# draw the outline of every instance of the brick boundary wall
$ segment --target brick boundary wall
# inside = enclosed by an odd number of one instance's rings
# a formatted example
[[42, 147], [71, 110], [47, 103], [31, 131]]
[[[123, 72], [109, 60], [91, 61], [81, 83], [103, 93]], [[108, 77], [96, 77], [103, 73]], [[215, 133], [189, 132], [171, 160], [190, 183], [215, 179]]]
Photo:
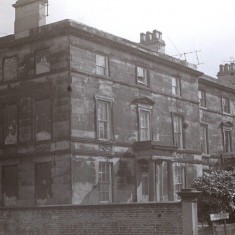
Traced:
[[144, 235], [182, 235], [182, 207], [180, 202], [173, 202], [171, 203], [150, 203], [142, 204], [138, 203], [124, 204], [92, 205], [80, 205], [52, 206], [29, 208], [0, 208], [0, 235]]

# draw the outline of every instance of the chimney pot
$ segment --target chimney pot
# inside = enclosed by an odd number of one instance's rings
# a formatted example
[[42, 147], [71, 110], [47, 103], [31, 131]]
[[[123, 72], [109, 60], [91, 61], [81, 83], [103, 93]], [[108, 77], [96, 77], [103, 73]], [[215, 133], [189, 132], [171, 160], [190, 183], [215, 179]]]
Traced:
[[140, 36], [140, 43], [142, 43], [146, 41], [146, 35], [143, 33], [141, 33]]
[[224, 72], [224, 65], [221, 64], [219, 67], [220, 67], [220, 72]]
[[230, 68], [229, 64], [225, 64], [224, 69], [225, 72], [229, 71], [229, 66]]
[[147, 41], [151, 41], [152, 39], [152, 33], [148, 31], [147, 33], [146, 31], [146, 39]]
[[235, 63], [231, 63], [230, 66], [230, 70], [235, 70]]
[[160, 31], [154, 30], [153, 31], [153, 38], [156, 39], [162, 39], [162, 33]]

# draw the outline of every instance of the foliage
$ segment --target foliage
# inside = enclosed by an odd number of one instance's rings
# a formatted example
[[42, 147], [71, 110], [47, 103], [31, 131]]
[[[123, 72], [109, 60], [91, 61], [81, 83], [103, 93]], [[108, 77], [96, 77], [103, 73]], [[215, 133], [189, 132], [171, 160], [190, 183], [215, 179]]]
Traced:
[[234, 217], [233, 216], [235, 209], [235, 188], [234, 181], [235, 179], [233, 171], [227, 171], [221, 170], [218, 171], [205, 172], [202, 177], [195, 179], [192, 185], [193, 187], [202, 192], [198, 198], [198, 217], [199, 221], [203, 223], [206, 222], [210, 225], [210, 214], [217, 213], [230, 213], [230, 217]]

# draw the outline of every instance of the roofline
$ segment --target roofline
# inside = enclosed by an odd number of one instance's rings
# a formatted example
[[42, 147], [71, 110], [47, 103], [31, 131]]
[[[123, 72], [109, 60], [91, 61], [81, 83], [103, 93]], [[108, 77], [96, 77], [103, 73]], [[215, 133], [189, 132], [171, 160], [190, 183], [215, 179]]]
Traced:
[[[100, 44], [109, 45], [122, 50], [128, 50], [133, 54], [153, 60], [157, 61], [157, 62], [180, 70], [185, 72], [190, 73], [198, 77], [203, 75], [203, 73], [189, 67], [188, 68], [189, 64], [185, 61], [180, 60], [165, 54], [153, 51], [139, 44], [103, 31], [77, 22], [69, 19], [64, 20], [49, 24], [36, 28], [29, 30], [29, 36], [23, 38], [15, 39], [14, 34], [3, 37], [0, 38], [0, 50], [6, 49], [10, 47], [17, 46], [21, 44], [25, 44], [26, 42], [39, 40], [45, 39], [49, 37], [54, 37], [58, 35], [66, 35], [73, 34], [71, 35], [82, 37], [91, 41], [98, 41]], [[53, 33], [53, 29], [57, 29], [55, 33], [57, 34]]]
[[206, 75], [204, 75], [198, 78], [200, 79], [198, 80], [199, 84], [202, 83], [200, 84], [208, 85], [212, 87], [225, 90], [229, 92], [235, 93], [235, 87], [231, 86], [231, 84], [228, 84], [217, 79]]

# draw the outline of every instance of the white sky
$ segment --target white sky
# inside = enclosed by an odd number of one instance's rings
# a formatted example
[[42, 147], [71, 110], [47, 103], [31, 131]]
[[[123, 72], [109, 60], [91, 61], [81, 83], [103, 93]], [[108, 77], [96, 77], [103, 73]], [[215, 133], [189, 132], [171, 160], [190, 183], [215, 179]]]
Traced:
[[[47, 19], [47, 23], [69, 18], [88, 25], [135, 42], [139, 42], [139, 33], [149, 31], [156, 29], [163, 33], [163, 39], [166, 43], [166, 53], [170, 55], [176, 55], [180, 53], [184, 53], [201, 50], [198, 54], [199, 58], [199, 62], [205, 64], [198, 66], [199, 70], [215, 78], [219, 68], [219, 64], [225, 63], [235, 58], [235, 19], [234, 15], [235, 5], [235, 0], [142, 0], [49, 0], [49, 16]], [[0, 36], [13, 33], [14, 17], [14, 9], [12, 5], [17, 0], [0, 0]], [[197, 62], [195, 53], [185, 55], [188, 61], [196, 64]]]

